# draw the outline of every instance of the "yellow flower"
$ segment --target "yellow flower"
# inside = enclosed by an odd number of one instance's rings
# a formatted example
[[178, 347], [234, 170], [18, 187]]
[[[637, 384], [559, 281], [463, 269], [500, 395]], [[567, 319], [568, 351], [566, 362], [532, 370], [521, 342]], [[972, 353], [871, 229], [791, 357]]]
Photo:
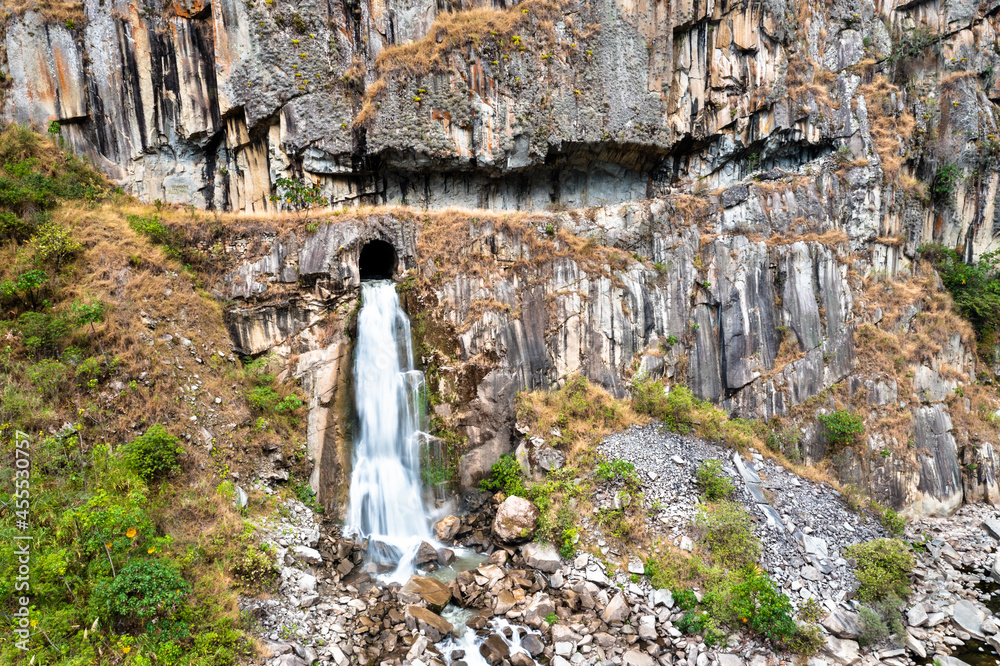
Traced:
[[33, 619], [31, 620], [30, 621], [30, 626], [33, 627], [37, 626], [38, 621], [37, 619]]
[[112, 545], [112, 543], [110, 542], [106, 542], [105, 545], [105, 547], [109, 549]]
[[153, 554], [155, 550], [155, 548], [153, 547], [149, 547], [147, 551], [148, 554]]
[[135, 537], [137, 532], [135, 528], [134, 527], [130, 527], [126, 532], [126, 536], [131, 539]]
[[130, 646], [123, 646], [123, 648], [122, 649], [125, 654], [128, 654], [130, 652], [131, 648]]

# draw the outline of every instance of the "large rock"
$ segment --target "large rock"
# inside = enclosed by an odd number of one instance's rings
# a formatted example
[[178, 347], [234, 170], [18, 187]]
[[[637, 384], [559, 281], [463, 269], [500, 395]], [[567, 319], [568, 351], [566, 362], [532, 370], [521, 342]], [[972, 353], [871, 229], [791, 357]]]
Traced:
[[839, 638], [848, 639], [857, 639], [860, 635], [859, 615], [855, 613], [841, 609], [839, 609], [827, 615], [821, 622], [821, 625], [831, 634]]
[[608, 624], [622, 623], [628, 616], [630, 610], [623, 594], [620, 592], [613, 597], [604, 610], [602, 614], [602, 619]]
[[491, 634], [480, 646], [479, 651], [481, 656], [492, 664], [498, 664], [510, 656], [510, 651], [509, 646], [499, 634]]
[[293, 558], [297, 561], [304, 562], [310, 564], [320, 564], [323, 560], [321, 554], [315, 549], [304, 546], [294, 546], [292, 553]]
[[717, 657], [720, 666], [743, 666], [744, 662], [738, 655], [732, 654], [718, 654]]
[[1000, 539], [1000, 520], [992, 518], [987, 518], [982, 521], [982, 527], [995, 539]]
[[555, 606], [552, 600], [547, 594], [541, 593], [537, 593], [525, 609], [524, 618], [525, 623], [533, 627], [538, 628], [545, 622], [545, 618], [550, 614], [555, 612]]
[[907, 611], [906, 616], [908, 625], [914, 627], [918, 627], [927, 622], [928, 616], [925, 608], [922, 603], [917, 603]]
[[418, 565], [438, 560], [438, 553], [434, 546], [424, 540], [420, 545], [414, 558], [414, 563]]
[[533, 535], [537, 526], [539, 512], [533, 503], [526, 499], [514, 496], [510, 496], [501, 503], [498, 509], [492, 525], [492, 531], [495, 538], [504, 543], [513, 544], [528, 541]]
[[561, 561], [559, 554], [553, 546], [549, 544], [544, 545], [534, 542], [523, 545], [521, 548], [521, 554], [528, 566], [547, 573], [554, 573], [560, 569]]
[[980, 640], [984, 640], [984, 635], [981, 627], [982, 623], [986, 618], [986, 613], [967, 600], [959, 600], [954, 606], [952, 618], [954, 623], [962, 629]]
[[452, 540], [458, 532], [461, 526], [461, 520], [457, 517], [453, 515], [449, 515], [434, 524], [433, 529], [435, 539], [441, 542], [446, 542]]
[[444, 583], [431, 578], [414, 575], [399, 589], [398, 596], [402, 602], [413, 604], [424, 602], [433, 612], [440, 612], [451, 601], [451, 591]]
[[422, 630], [430, 641], [436, 643], [452, 633], [454, 627], [452, 624], [437, 614], [424, 607], [411, 604], [406, 607], [405, 612], [408, 618], [412, 618], [417, 629]]
[[935, 654], [934, 659], [935, 663], [941, 666], [971, 666], [967, 663], [957, 658], [945, 655]]
[[623, 662], [624, 666], [654, 666], [654, 662], [650, 654], [634, 649], [626, 652], [623, 658]]
[[856, 641], [844, 639], [840, 639], [834, 636], [827, 636], [825, 644], [822, 651], [834, 661], [843, 666], [849, 666], [859, 661], [860, 659], [859, 645]]

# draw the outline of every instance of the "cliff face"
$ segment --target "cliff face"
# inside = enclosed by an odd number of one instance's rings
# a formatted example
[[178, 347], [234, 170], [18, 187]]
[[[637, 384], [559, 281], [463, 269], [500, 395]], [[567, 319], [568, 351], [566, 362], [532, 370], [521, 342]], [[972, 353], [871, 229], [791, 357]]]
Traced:
[[[791, 3], [526, 1], [509, 9], [415, 2], [198, 2], [140, 5], [121, 0], [86, 0], [78, 20], [56, 22], [43, 8], [6, 17], [4, 117], [42, 125], [58, 119], [63, 138], [143, 199], [246, 212], [274, 213], [286, 203], [271, 200], [282, 177], [316, 184], [333, 206], [404, 204], [412, 208], [324, 218], [285, 232], [232, 229], [225, 238], [227, 273], [213, 286], [227, 302], [234, 345], [245, 354], [276, 350], [311, 393], [310, 449], [319, 464], [312, 480], [332, 506], [346, 464], [345, 393], [360, 249], [372, 238], [390, 241], [398, 255], [397, 275], [409, 275], [407, 296], [442, 426], [466, 438], [459, 470], [462, 484], [472, 485], [515, 440], [513, 398], [521, 388], [547, 386], [579, 373], [621, 394], [636, 371], [666, 375], [743, 417], [779, 420], [798, 430], [796, 453], [814, 462], [829, 453], [814, 416], [844, 404], [866, 416], [865, 445], [833, 456], [840, 477], [911, 513], [947, 514], [965, 501], [999, 501], [994, 398], [973, 384], [978, 371], [970, 329], [955, 315], [932, 270], [914, 262], [917, 247], [933, 242], [960, 248], [969, 259], [995, 247], [1000, 131], [997, 127], [998, 3]], [[502, 212], [417, 213], [450, 206]]]

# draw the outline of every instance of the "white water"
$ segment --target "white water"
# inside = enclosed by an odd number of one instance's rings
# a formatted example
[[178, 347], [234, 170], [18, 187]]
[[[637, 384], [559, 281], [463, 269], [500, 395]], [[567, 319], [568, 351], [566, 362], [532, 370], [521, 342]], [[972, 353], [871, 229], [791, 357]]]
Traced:
[[423, 502], [420, 474], [420, 446], [425, 441], [424, 374], [414, 369], [409, 320], [400, 307], [394, 284], [390, 281], [367, 281], [362, 283], [363, 306], [358, 318], [355, 370], [355, 397], [359, 428], [355, 443], [346, 533], [368, 542], [368, 557], [382, 567], [396, 566], [389, 579], [404, 582], [413, 572], [412, 560], [422, 540], [433, 543]]
[[[475, 612], [449, 604], [440, 615], [455, 626], [454, 636], [447, 638], [436, 644], [446, 663], [450, 666], [453, 662], [451, 655], [454, 650], [463, 650], [466, 654], [461, 660], [469, 666], [490, 666], [490, 662], [481, 655], [479, 649], [485, 639], [466, 626], [466, 622], [474, 616]], [[528, 653], [521, 645], [522, 639], [529, 634], [534, 634], [541, 639], [541, 634], [528, 628], [510, 623], [506, 618], [496, 617], [489, 621], [487, 625], [491, 633], [497, 633], [508, 646], [512, 655], [519, 652]], [[504, 634], [504, 630], [509, 628], [512, 634], [510, 639]]]

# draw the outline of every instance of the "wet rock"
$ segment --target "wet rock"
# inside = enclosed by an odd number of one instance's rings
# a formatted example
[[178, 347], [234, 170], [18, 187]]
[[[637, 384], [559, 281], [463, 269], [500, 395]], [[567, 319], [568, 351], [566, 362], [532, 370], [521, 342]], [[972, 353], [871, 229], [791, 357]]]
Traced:
[[510, 650], [508, 645], [500, 635], [496, 634], [491, 634], [480, 646], [479, 651], [481, 656], [491, 663], [495, 665], [500, 663], [510, 655]]
[[429, 640], [435, 643], [440, 641], [445, 637], [451, 634], [454, 628], [452, 624], [437, 614], [423, 607], [410, 604], [406, 607], [405, 612], [408, 619], [412, 619], [417, 629], [422, 630]]
[[528, 566], [547, 573], [553, 573], [559, 570], [561, 564], [561, 560], [559, 554], [551, 544], [540, 544], [536, 542], [532, 542], [521, 546], [521, 554]]
[[433, 529], [435, 539], [441, 542], [447, 542], [453, 539], [458, 532], [461, 526], [461, 520], [457, 517], [453, 515], [449, 515], [434, 524]]
[[498, 509], [492, 525], [492, 532], [495, 538], [504, 543], [512, 544], [528, 541], [532, 536], [537, 526], [539, 512], [533, 503], [526, 499], [514, 496], [510, 496], [501, 503]]
[[426, 603], [428, 608], [435, 612], [439, 612], [451, 601], [451, 591], [444, 583], [431, 578], [414, 575], [399, 589], [398, 598], [405, 603], [415, 604], [422, 601]]
[[453, 550], [446, 548], [441, 548], [436, 551], [437, 557], [437, 563], [442, 566], [450, 566], [454, 561], [456, 556]]
[[537, 666], [532, 658], [527, 654], [523, 652], [518, 652], [511, 655], [509, 660], [512, 666]]
[[437, 561], [438, 555], [437, 551], [433, 545], [425, 541], [421, 543], [417, 550], [416, 554], [414, 558], [414, 563], [418, 565], [433, 561]]

